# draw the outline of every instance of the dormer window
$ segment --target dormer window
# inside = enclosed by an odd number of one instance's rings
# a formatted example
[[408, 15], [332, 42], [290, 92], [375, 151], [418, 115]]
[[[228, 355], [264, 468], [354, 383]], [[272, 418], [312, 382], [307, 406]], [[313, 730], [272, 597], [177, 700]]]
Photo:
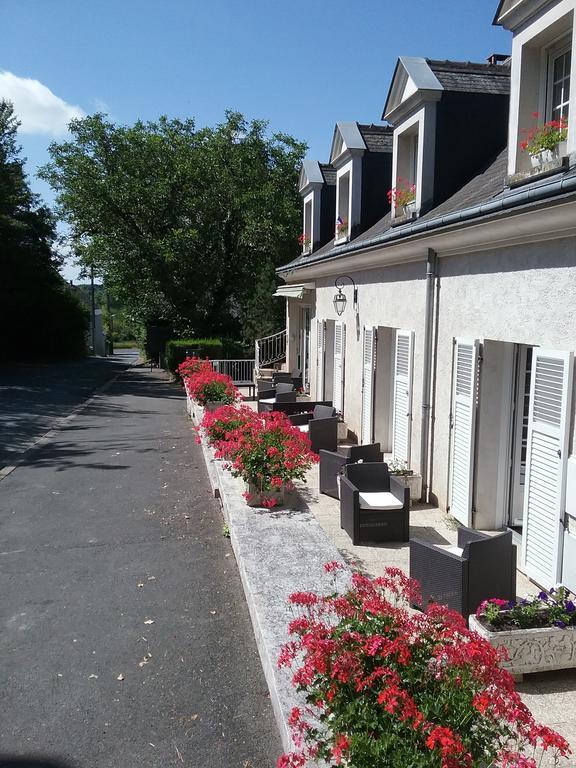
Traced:
[[419, 135], [419, 122], [415, 122], [398, 135], [397, 142], [396, 173], [396, 183], [390, 192], [390, 200], [393, 218], [412, 218], [418, 209], [417, 195], [418, 183], [418, 157]]
[[[498, 11], [496, 21], [513, 31], [511, 108], [510, 115], [508, 172], [511, 185], [537, 174], [553, 173], [564, 166], [564, 158], [575, 151], [576, 138], [571, 118], [575, 113], [571, 87], [572, 50], [574, 38], [574, 11], [561, 4], [542, 1], [536, 6], [527, 0], [519, 0], [514, 4], [503, 0]], [[552, 136], [541, 148], [538, 141], [530, 143], [531, 134], [537, 131], [545, 132], [547, 128]]]
[[338, 242], [347, 240], [349, 236], [350, 208], [350, 170], [338, 176], [337, 187], [337, 214], [335, 230], [335, 240]]
[[307, 199], [304, 204], [303, 227], [303, 231], [300, 240], [302, 247], [302, 253], [307, 254], [312, 251], [313, 233], [313, 200], [311, 195], [309, 200]]

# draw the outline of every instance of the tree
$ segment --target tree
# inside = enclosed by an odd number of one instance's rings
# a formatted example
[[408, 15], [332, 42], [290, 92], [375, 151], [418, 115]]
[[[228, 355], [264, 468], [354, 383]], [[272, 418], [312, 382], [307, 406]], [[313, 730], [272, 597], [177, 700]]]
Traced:
[[7, 358], [25, 357], [30, 358], [78, 355], [84, 352], [88, 316], [59, 273], [60, 260], [54, 252], [55, 228], [52, 214], [31, 191], [27, 182], [16, 138], [19, 124], [9, 102], [2, 100], [0, 106], [0, 357]]
[[[131, 126], [116, 126], [99, 114], [71, 122], [72, 141], [50, 146], [51, 161], [39, 173], [57, 192], [60, 213], [70, 225], [72, 245], [83, 264], [93, 267], [132, 314], [144, 322], [160, 319], [171, 322], [181, 334], [242, 336], [249, 341], [283, 323], [282, 310], [270, 296], [276, 283], [273, 269], [297, 255], [297, 235], [300, 228], [300, 203], [297, 191], [297, 174], [306, 146], [284, 134], [267, 135], [267, 123], [260, 121], [247, 122], [240, 114], [228, 112], [222, 125], [196, 130], [194, 122], [161, 118], [156, 122], [138, 122]], [[265, 297], [261, 288], [271, 289]]]

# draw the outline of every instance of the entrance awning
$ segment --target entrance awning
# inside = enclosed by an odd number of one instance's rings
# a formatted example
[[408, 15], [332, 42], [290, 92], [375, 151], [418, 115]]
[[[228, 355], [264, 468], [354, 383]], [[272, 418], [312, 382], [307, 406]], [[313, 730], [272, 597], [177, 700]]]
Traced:
[[305, 291], [310, 290], [310, 287], [307, 285], [286, 285], [282, 286], [279, 286], [273, 296], [278, 297], [300, 299], [304, 298]]

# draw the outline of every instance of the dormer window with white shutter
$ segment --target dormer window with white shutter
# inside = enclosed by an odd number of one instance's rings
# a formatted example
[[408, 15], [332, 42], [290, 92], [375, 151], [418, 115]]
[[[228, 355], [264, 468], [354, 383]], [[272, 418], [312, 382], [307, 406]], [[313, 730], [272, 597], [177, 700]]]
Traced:
[[303, 214], [303, 231], [300, 239], [302, 247], [302, 252], [304, 255], [310, 253], [312, 249], [313, 237], [313, 193], [310, 193], [304, 201]]
[[335, 178], [335, 172], [327, 165], [311, 160], [304, 160], [300, 174], [299, 189], [303, 204], [302, 230], [299, 239], [303, 255], [307, 255], [327, 242], [330, 237], [326, 232], [326, 209], [333, 206]]
[[351, 168], [347, 168], [346, 170], [337, 176], [337, 202], [336, 200], [337, 214], [335, 228], [335, 242], [345, 242], [349, 237], [350, 209], [350, 204]]
[[334, 222], [334, 244], [346, 243], [352, 236], [356, 228], [360, 225], [361, 217], [362, 191], [362, 159], [367, 149], [364, 139], [356, 122], [340, 122], [336, 124], [331, 150], [330, 163], [336, 170], [336, 204]]
[[508, 171], [511, 184], [519, 183], [536, 175], [557, 172], [567, 164], [569, 155], [576, 151], [576, 133], [570, 117], [575, 114], [574, 94], [571, 85], [574, 75], [575, 4], [573, 0], [501, 0], [494, 22], [513, 31], [511, 102], [510, 114]]

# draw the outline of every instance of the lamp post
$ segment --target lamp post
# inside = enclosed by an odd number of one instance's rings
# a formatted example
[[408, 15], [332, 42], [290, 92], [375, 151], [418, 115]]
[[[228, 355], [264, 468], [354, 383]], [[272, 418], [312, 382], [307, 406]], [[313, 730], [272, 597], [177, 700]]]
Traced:
[[353, 307], [357, 312], [358, 306], [358, 289], [353, 279], [347, 275], [340, 275], [335, 281], [335, 286], [338, 290], [338, 292], [333, 299], [334, 308], [338, 316], [342, 315], [345, 309], [348, 300], [342, 290], [345, 281], [348, 280], [353, 287]]

